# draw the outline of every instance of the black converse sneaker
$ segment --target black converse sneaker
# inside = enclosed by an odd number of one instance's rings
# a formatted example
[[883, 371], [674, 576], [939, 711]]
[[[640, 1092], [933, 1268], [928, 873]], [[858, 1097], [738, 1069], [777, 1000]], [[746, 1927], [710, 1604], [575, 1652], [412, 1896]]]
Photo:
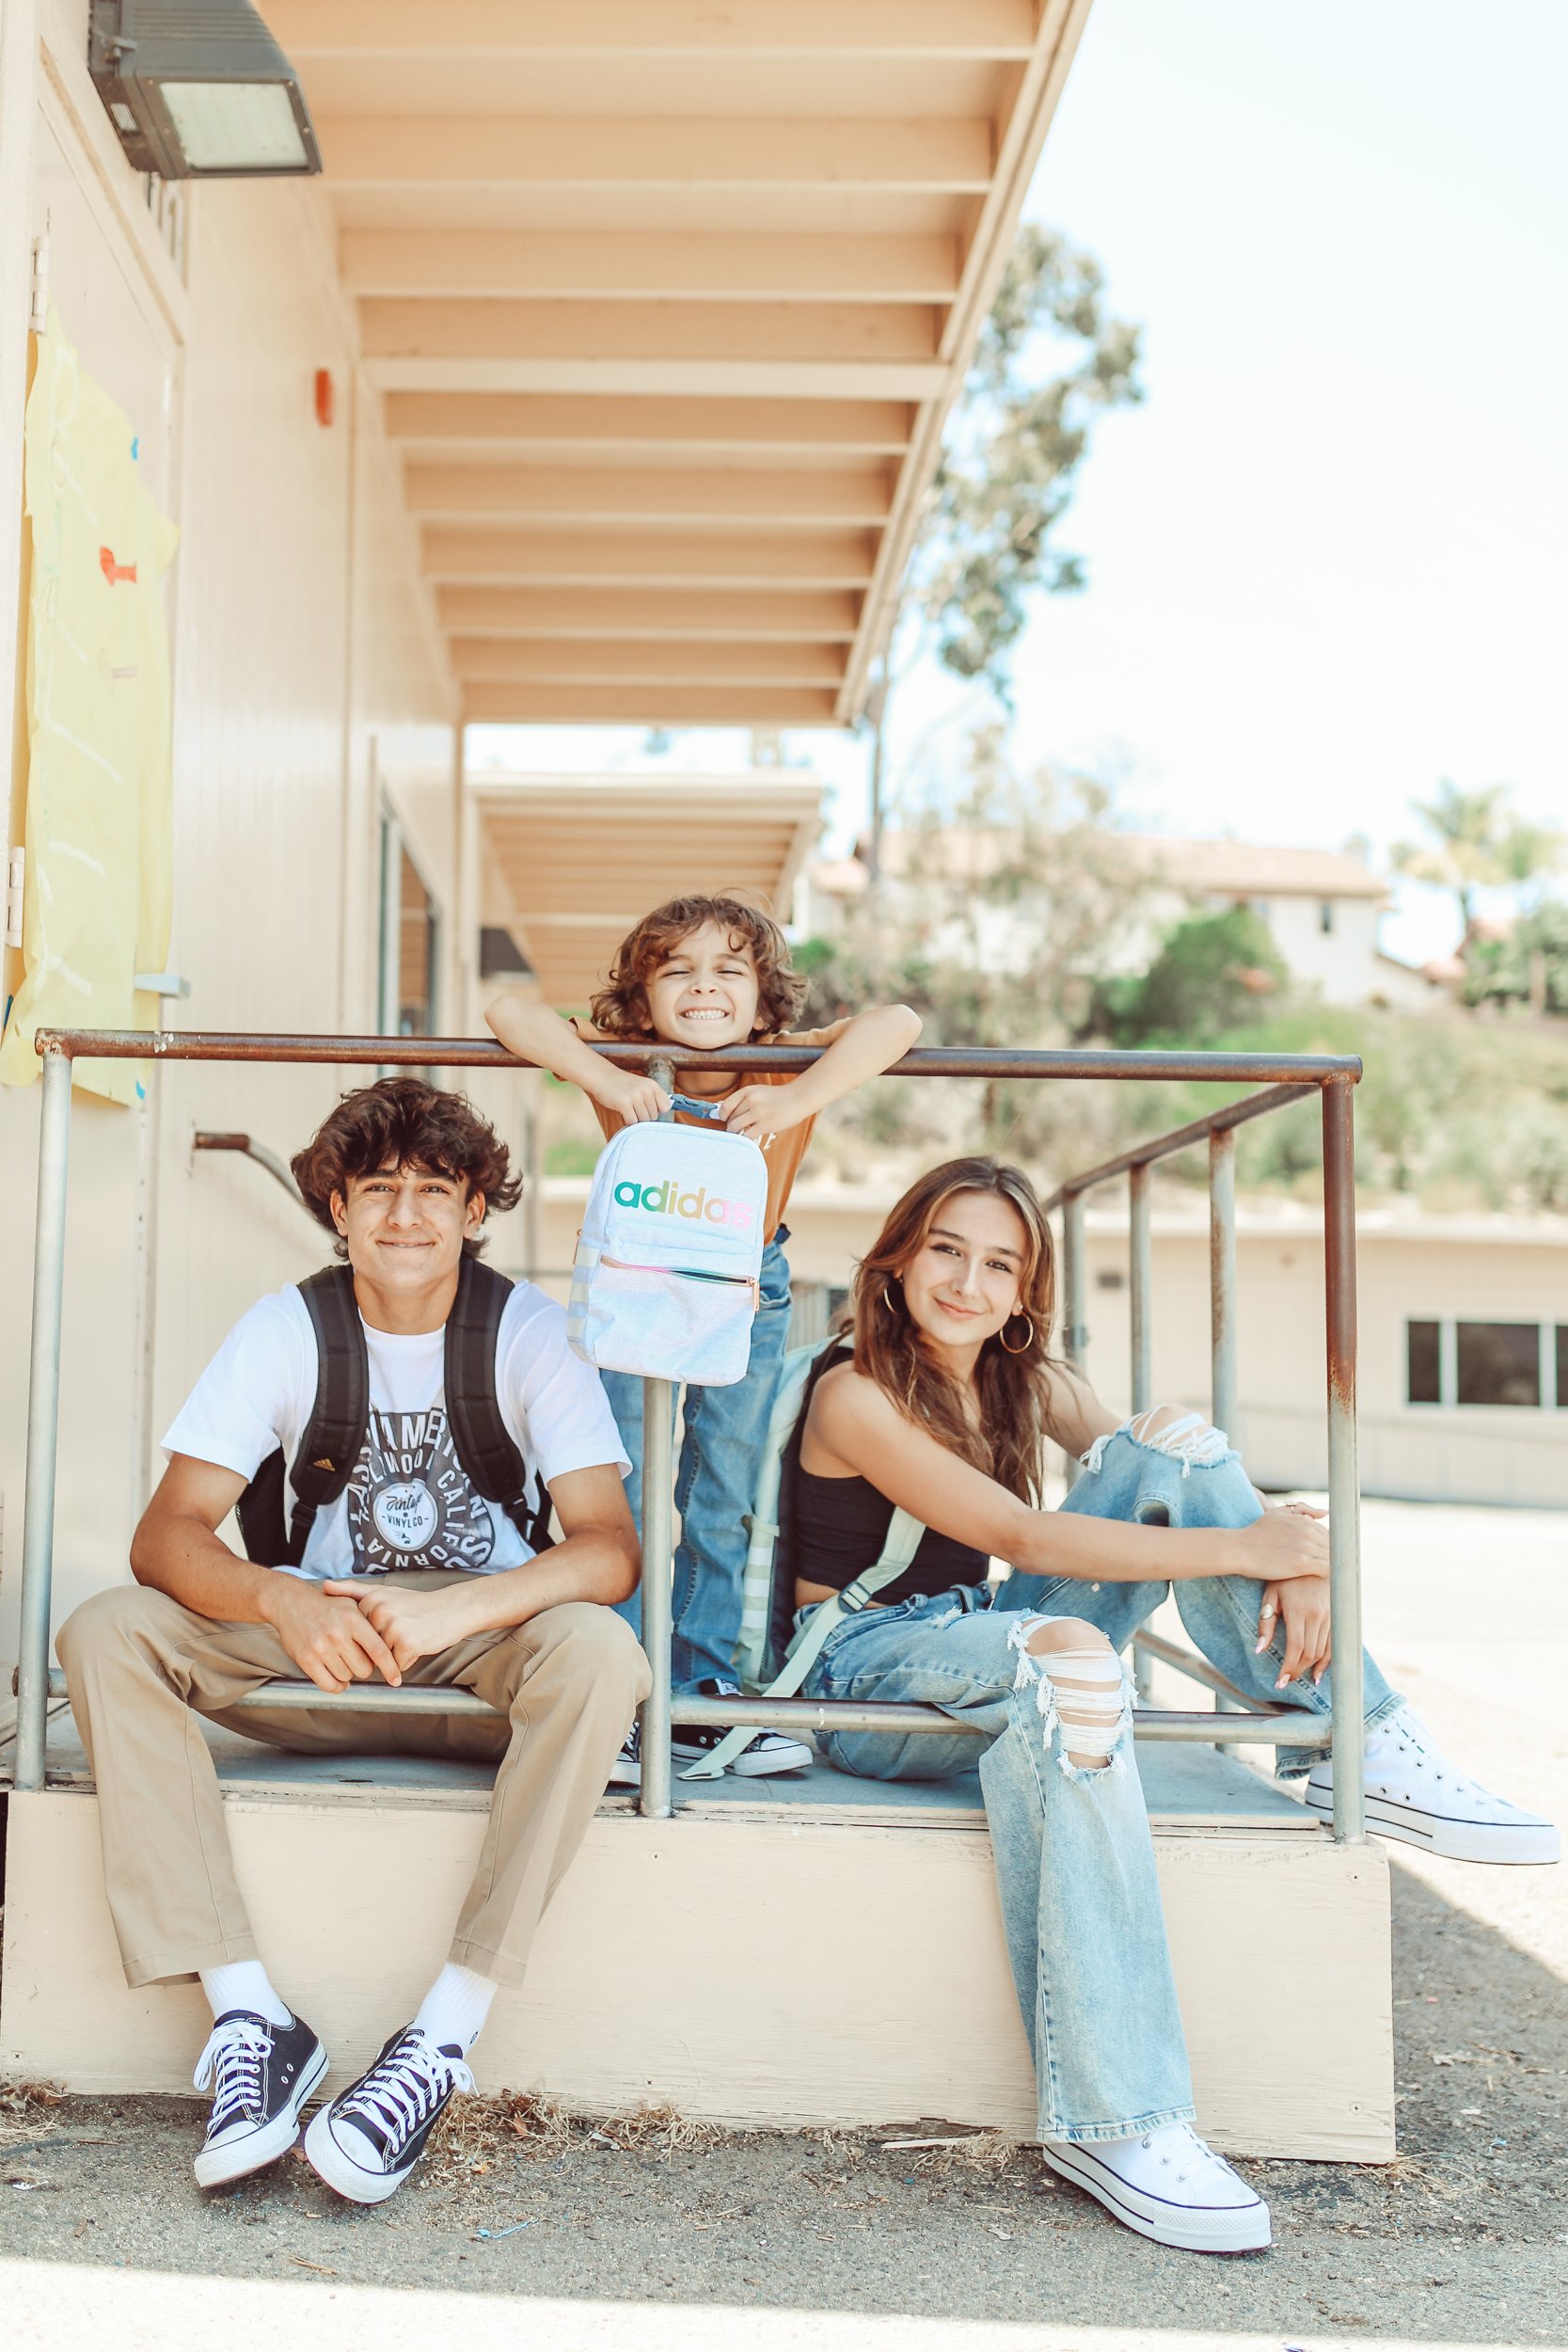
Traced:
[[412, 2025], [388, 2042], [374, 2063], [360, 2079], [315, 2115], [305, 2137], [305, 2154], [323, 2181], [346, 2199], [360, 2204], [377, 2204], [396, 2192], [422, 2153], [431, 2130], [455, 2092], [474, 2090], [473, 2076], [455, 2043], [435, 2044], [421, 2028]]
[[295, 2143], [302, 2107], [328, 2071], [328, 2056], [311, 2027], [296, 2017], [286, 2027], [273, 2025], [255, 2012], [235, 2010], [218, 2017], [198, 2064], [193, 2087], [214, 2093], [203, 2146], [193, 2161], [197, 2184], [206, 2189], [236, 2180], [278, 2159]]
[[[798, 1739], [778, 1731], [763, 1730], [730, 1764], [728, 1769], [739, 1776], [769, 1776], [805, 1769], [814, 1761], [814, 1750]], [[727, 1735], [723, 1728], [685, 1725], [675, 1727], [672, 1740], [672, 1756], [685, 1762], [702, 1761]], [[710, 1677], [698, 1684], [698, 1695], [736, 1699], [739, 1718], [744, 1721], [744, 1697], [735, 1683]]]
[[607, 1786], [610, 1788], [641, 1788], [641, 1720], [635, 1718], [626, 1739], [610, 1770]]

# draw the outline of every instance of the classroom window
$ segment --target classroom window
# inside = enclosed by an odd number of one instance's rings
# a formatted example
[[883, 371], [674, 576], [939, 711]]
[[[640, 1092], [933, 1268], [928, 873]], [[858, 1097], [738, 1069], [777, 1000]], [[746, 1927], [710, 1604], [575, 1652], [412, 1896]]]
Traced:
[[1440, 1351], [1440, 1325], [1434, 1321], [1412, 1321], [1407, 1324], [1407, 1399], [1412, 1404], [1437, 1404], [1441, 1403]]
[[378, 1017], [381, 1034], [419, 1037], [436, 1035], [438, 1024], [437, 985], [439, 941], [439, 916], [436, 905], [404, 841], [400, 826], [388, 811], [383, 818], [381, 829], [381, 911], [378, 961]]
[[1406, 1324], [1406, 1395], [1408, 1404], [1536, 1409], [1568, 1408], [1568, 1326], [1532, 1322], [1488, 1322], [1444, 1318], [1409, 1320]]
[[1458, 1323], [1457, 1327], [1457, 1399], [1458, 1404], [1536, 1407], [1540, 1406], [1540, 1326], [1518, 1323]]

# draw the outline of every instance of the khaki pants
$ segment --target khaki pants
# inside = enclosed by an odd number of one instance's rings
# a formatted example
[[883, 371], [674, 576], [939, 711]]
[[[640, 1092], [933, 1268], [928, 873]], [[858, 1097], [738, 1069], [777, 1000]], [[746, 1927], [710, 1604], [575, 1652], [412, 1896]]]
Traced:
[[[481, 1634], [414, 1664], [404, 1683], [471, 1690], [499, 1710], [492, 1722], [475, 1717], [404, 1719], [312, 1709], [236, 1710], [236, 1703], [276, 1678], [300, 1679], [300, 1671], [268, 1626], [212, 1622], [153, 1589], [125, 1585], [100, 1593], [73, 1613], [57, 1638], [73, 1709], [97, 1781], [106, 1891], [128, 1981], [133, 1987], [191, 1976], [202, 1968], [256, 1957], [257, 1946], [236, 1884], [216, 1772], [196, 1714], [277, 1746], [306, 1753], [415, 1753], [499, 1761], [485, 1840], [451, 1945], [451, 1959], [508, 1986], [521, 1983], [537, 1922], [578, 1848], [650, 1677], [645, 1658], [626, 1626], [608, 1606], [559, 1604], [518, 1627]], [[451, 1572], [404, 1572], [381, 1581], [427, 1589], [458, 1581]]]

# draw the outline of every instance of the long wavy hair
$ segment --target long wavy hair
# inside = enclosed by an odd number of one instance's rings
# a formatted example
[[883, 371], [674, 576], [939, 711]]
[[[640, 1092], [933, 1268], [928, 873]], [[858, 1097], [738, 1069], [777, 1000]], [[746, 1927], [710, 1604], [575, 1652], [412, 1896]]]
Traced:
[[[905, 1416], [1022, 1500], [1033, 1501], [1039, 1489], [1044, 1461], [1049, 1344], [1054, 1315], [1054, 1256], [1049, 1222], [1029, 1179], [1017, 1168], [978, 1155], [942, 1163], [916, 1179], [891, 1211], [882, 1231], [856, 1270], [851, 1295], [855, 1367], [875, 1380]], [[1024, 1324], [1006, 1326], [1008, 1347], [994, 1334], [985, 1342], [974, 1375], [980, 1406], [976, 1422], [965, 1410], [962, 1388], [911, 1318], [904, 1303], [901, 1278], [949, 1200], [965, 1193], [987, 1194], [1004, 1200], [1016, 1212], [1024, 1230], [1026, 1257], [1018, 1279], [1022, 1314], [1034, 1328], [1024, 1345]]]

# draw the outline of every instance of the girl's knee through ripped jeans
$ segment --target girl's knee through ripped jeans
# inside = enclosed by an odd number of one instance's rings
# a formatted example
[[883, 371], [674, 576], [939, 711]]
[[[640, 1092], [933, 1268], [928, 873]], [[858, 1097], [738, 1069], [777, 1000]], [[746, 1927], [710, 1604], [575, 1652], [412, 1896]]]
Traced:
[[1018, 1692], [1033, 1688], [1046, 1752], [1054, 1751], [1059, 1768], [1069, 1780], [1084, 1780], [1126, 1769], [1126, 1751], [1132, 1730], [1132, 1690], [1120, 1660], [1108, 1645], [1040, 1651], [1029, 1647], [1030, 1636], [1053, 1618], [1038, 1613], [1022, 1615], [1009, 1630], [1008, 1645], [1019, 1657], [1013, 1688]]
[[[1175, 1407], [1161, 1405], [1138, 1413], [1113, 1432], [1101, 1433], [1081, 1457], [1083, 1467], [1093, 1474], [1101, 1471], [1104, 1453], [1113, 1437], [1127, 1435], [1135, 1442], [1180, 1462], [1184, 1479], [1194, 1467], [1212, 1468], [1223, 1461], [1230, 1451], [1227, 1435], [1193, 1411], [1181, 1413]], [[1161, 1414], [1177, 1415], [1165, 1426], [1158, 1426]]]

